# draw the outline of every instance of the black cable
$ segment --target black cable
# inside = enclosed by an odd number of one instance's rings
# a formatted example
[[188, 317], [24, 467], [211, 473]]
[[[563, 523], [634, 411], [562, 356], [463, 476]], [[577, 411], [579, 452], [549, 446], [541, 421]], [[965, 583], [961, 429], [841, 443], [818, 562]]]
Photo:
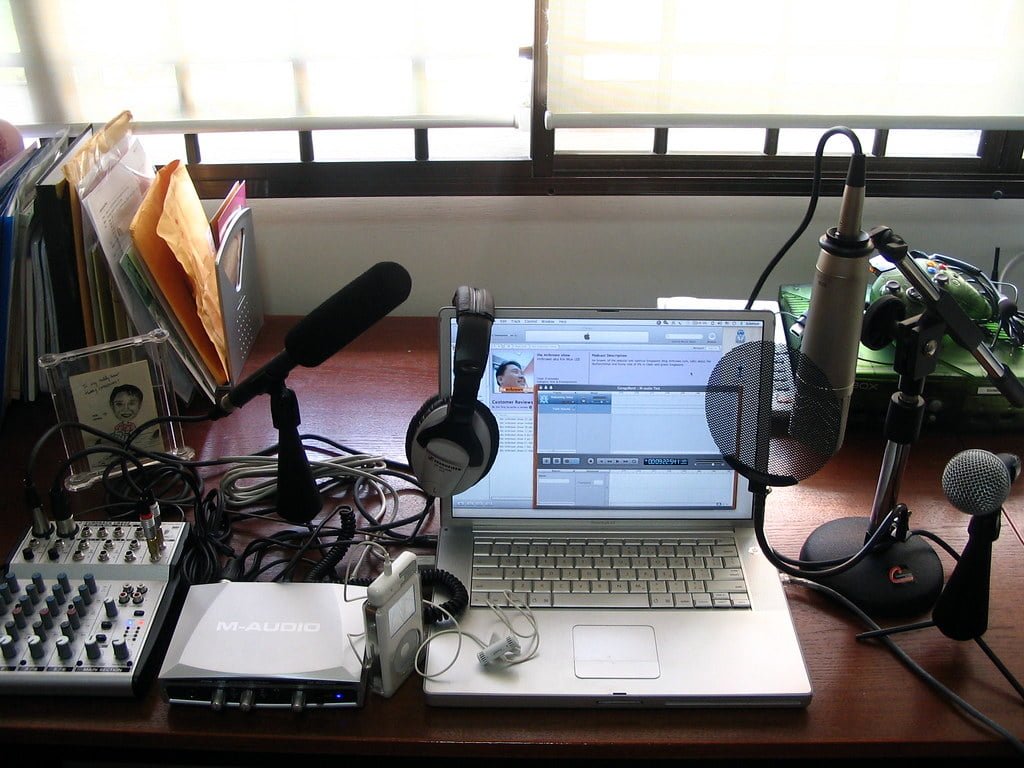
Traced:
[[823, 157], [825, 145], [832, 136], [839, 134], [845, 135], [853, 145], [855, 154], [862, 154], [861, 145], [859, 139], [853, 131], [848, 128], [840, 126], [829, 129], [824, 133], [820, 139], [815, 152], [814, 159], [811, 190], [809, 198], [808, 207], [802, 220], [795, 231], [771, 260], [760, 275], [746, 303], [746, 309], [750, 309], [771, 273], [792, 246], [802, 235], [812, 220], [820, 195]]
[[852, 568], [870, 554], [881, 539], [888, 535], [898, 513], [897, 508], [890, 511], [863, 545], [859, 551], [845, 558], [823, 561], [807, 561], [787, 557], [776, 551], [768, 541], [765, 529], [765, 506], [763, 493], [755, 490], [754, 527], [755, 536], [764, 555], [777, 570], [790, 576], [812, 579], [817, 578], [826, 578], [837, 575]]
[[435, 568], [429, 568], [420, 571], [421, 583], [426, 586], [441, 586], [452, 597], [439, 605], [433, 604], [425, 604], [423, 610], [423, 622], [428, 625], [442, 623], [452, 617], [459, 617], [469, 604], [469, 595], [467, 589], [459, 579], [449, 572]]
[[[890, 637], [883, 635], [876, 638], [886, 646], [906, 667], [966, 715], [1003, 738], [1019, 753], [1024, 755], [1024, 743], [1010, 731], [978, 710], [928, 672], [916, 662]], [[881, 627], [855, 604], [840, 593], [820, 583], [795, 577], [790, 583], [823, 593], [842, 605], [859, 618], [861, 622], [874, 631], [880, 631]]]
[[333, 582], [338, 580], [335, 569], [349, 550], [356, 533], [356, 517], [351, 508], [346, 506], [338, 510], [341, 523], [340, 541], [336, 542], [308, 572], [306, 580], [310, 582], [320, 582], [326, 579]]

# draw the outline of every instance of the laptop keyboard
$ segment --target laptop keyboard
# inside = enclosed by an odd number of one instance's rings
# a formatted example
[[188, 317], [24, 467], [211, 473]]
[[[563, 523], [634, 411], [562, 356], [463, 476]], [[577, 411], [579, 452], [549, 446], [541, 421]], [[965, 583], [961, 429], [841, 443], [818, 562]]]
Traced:
[[507, 604], [506, 590], [533, 608], [668, 608], [737, 609], [751, 607], [734, 538], [725, 533], [714, 534], [658, 539], [551, 537], [545, 539], [505, 536], [479, 537], [475, 540], [472, 573], [471, 605]]

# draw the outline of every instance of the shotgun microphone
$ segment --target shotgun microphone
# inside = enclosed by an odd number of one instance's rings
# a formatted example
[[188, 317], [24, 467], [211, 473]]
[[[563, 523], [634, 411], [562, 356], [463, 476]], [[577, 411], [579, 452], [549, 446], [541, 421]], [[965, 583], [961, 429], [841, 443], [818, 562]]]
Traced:
[[221, 397], [209, 415], [214, 419], [220, 418], [243, 406], [256, 396], [268, 393], [271, 387], [281, 383], [295, 366], [316, 367], [340, 350], [404, 302], [411, 290], [411, 278], [405, 268], [395, 262], [382, 262], [375, 265], [326, 300], [297, 323], [285, 336], [284, 350]]

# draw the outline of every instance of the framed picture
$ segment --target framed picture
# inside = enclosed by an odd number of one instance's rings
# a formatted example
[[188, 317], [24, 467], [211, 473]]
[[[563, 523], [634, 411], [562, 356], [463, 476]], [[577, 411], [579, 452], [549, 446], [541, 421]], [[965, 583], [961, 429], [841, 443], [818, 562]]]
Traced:
[[[64, 485], [70, 490], [85, 488], [97, 481], [113, 462], [120, 470], [121, 454], [102, 450], [88, 450], [108, 445], [152, 453], [167, 453], [183, 460], [191, 459], [195, 452], [182, 443], [180, 424], [176, 420], [163, 418], [177, 416], [177, 402], [167, 375], [168, 333], [159, 328], [148, 334], [67, 353], [43, 355], [39, 360], [51, 392], [67, 456], [71, 460], [71, 472]], [[128, 446], [125, 441], [143, 425], [147, 425]], [[143, 464], [154, 461], [144, 456], [139, 457]], [[83, 429], [79, 425], [84, 425], [99, 433]]]
[[[69, 376], [69, 383], [78, 421], [107, 434], [110, 438], [103, 438], [87, 432], [84, 436], [84, 444], [89, 447], [104, 444], [123, 445], [139, 426], [153, 420], [158, 416], [148, 361], [138, 360], [119, 366]], [[132, 447], [152, 452], [161, 452], [166, 450], [158, 424], [154, 424], [133, 440]], [[99, 452], [88, 455], [89, 466], [102, 470], [112, 457]]]

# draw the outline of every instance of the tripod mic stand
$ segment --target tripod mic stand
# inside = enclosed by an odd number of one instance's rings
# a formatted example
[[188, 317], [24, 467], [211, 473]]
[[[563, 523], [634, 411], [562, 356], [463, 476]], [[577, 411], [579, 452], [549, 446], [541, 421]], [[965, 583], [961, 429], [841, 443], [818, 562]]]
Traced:
[[999, 535], [1001, 524], [1001, 509], [993, 513], [974, 515], [968, 526], [968, 540], [946, 585], [936, 603], [931, 620], [865, 632], [857, 635], [858, 639], [870, 639], [934, 627], [947, 637], [959, 641], [973, 640], [1023, 699], [1024, 688], [982, 638], [988, 626], [992, 545]]

